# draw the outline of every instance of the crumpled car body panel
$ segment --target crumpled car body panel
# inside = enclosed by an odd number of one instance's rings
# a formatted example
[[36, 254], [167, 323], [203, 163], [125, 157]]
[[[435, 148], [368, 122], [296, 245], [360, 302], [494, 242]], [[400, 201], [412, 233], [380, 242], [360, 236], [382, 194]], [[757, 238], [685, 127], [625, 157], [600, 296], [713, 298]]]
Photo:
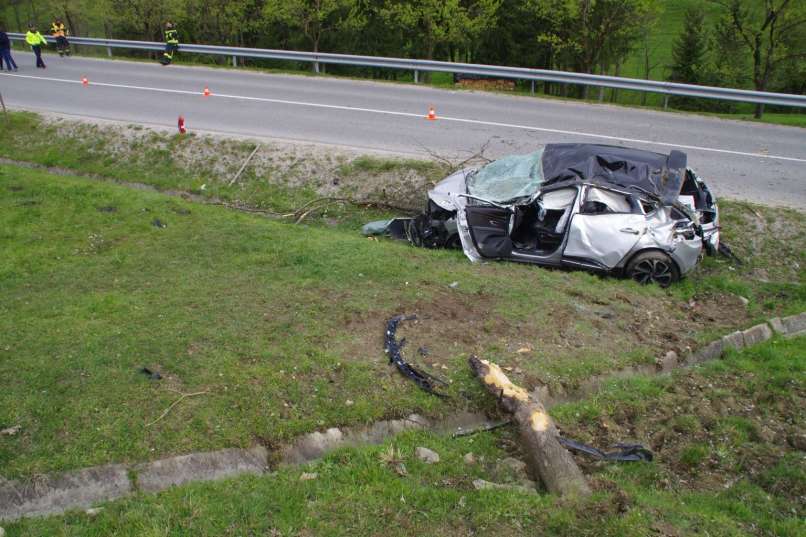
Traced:
[[[415, 244], [436, 247], [460, 246], [471, 261], [502, 259], [548, 266], [561, 266], [621, 274], [631, 270], [630, 262], [639, 256], [659, 260], [671, 260], [676, 276], [682, 276], [697, 266], [703, 252], [716, 253], [720, 241], [718, 205], [704, 182], [688, 166], [685, 154], [675, 151], [667, 155], [632, 149], [588, 144], [557, 144], [546, 146], [544, 150], [507, 161], [482, 173], [475, 169], [466, 169], [455, 172], [436, 185], [429, 193], [428, 208], [423, 215], [409, 221], [408, 238]], [[496, 185], [495, 169], [517, 170], [518, 178], [504, 178]], [[542, 164], [531, 168], [533, 175], [527, 177], [526, 166], [537, 155], [542, 155]], [[481, 192], [496, 193], [496, 199], [486, 199], [476, 195]], [[503, 200], [512, 192], [516, 193], [516, 199]]]

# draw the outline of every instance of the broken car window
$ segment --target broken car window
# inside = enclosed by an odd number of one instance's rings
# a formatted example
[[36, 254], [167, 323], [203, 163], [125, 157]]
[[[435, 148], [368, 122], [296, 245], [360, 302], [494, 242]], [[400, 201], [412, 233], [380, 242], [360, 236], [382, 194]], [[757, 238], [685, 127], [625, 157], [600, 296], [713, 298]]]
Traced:
[[530, 154], [509, 156], [493, 162], [483, 167], [469, 177], [466, 182], [468, 195], [498, 203], [505, 203], [519, 198], [530, 197], [536, 192], [543, 181], [542, 166], [542, 159], [543, 149]]
[[633, 213], [632, 207], [625, 195], [610, 191], [597, 188], [589, 188], [585, 200], [582, 211], [587, 214], [627, 213]]

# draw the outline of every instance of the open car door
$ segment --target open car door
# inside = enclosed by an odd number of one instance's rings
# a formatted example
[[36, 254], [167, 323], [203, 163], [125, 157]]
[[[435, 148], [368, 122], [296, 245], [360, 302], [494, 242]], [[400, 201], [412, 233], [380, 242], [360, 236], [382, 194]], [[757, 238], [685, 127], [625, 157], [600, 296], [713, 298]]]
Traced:
[[513, 245], [510, 235], [513, 212], [511, 209], [493, 206], [467, 206], [465, 210], [469, 231], [477, 251], [482, 257], [494, 259], [511, 257]]

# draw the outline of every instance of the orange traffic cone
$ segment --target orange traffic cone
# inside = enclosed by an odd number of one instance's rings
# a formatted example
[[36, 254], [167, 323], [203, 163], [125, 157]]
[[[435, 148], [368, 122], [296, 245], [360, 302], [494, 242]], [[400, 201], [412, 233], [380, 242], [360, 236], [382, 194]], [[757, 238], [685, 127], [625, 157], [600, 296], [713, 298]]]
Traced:
[[87, 78], [88, 77], [82, 77], [81, 81], [84, 86], [88, 86], [89, 82]]
[[185, 121], [184, 117], [181, 114], [178, 118], [178, 129], [180, 134], [185, 134], [186, 132]]
[[212, 94], [207, 86], [204, 87], [203, 95], [204, 97], [208, 97]]
[[426, 117], [427, 119], [432, 121], [437, 119], [434, 107], [433, 106], [433, 105], [429, 107], [428, 113]]

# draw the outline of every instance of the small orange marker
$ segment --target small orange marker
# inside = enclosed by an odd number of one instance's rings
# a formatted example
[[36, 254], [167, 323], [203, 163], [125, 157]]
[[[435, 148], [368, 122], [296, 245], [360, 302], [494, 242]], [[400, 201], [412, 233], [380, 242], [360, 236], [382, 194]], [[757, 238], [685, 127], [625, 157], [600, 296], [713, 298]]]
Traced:
[[430, 106], [426, 117], [427, 119], [432, 121], [437, 119], [434, 107]]
[[209, 87], [205, 86], [203, 93], [204, 98], [205, 97], [209, 97], [211, 94]]
[[89, 82], [87, 78], [88, 77], [82, 77], [81, 81], [84, 86], [88, 86]]

